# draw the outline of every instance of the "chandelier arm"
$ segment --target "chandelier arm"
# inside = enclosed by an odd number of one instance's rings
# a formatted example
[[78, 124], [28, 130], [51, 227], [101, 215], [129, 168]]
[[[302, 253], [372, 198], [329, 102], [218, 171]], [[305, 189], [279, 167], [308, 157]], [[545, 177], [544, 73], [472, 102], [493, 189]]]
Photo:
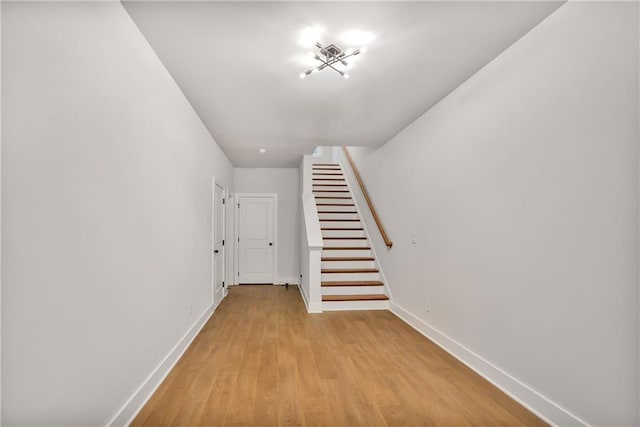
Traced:
[[352, 53], [351, 54], [342, 56], [338, 58], [337, 57], [327, 62], [326, 62], [321, 59], [319, 60], [322, 62], [326, 65], [329, 66], [334, 64], [345, 60], [360, 53], [358, 49]]
[[325, 62], [324, 60], [320, 59], [318, 60], [323, 63], [326, 67], [327, 66], [335, 71], [341, 75], [341, 76], [344, 75], [344, 72], [342, 72], [334, 67], [333, 68], [333, 64], [334, 64], [341, 61], [339, 59], [333, 60], [329, 62]]
[[[342, 54], [336, 57], [332, 57], [332, 59], [325, 61], [318, 55], [315, 56], [315, 59], [321, 62], [325, 66], [321, 69], [317, 69], [320, 71], [326, 67], [329, 67], [340, 74], [343, 77], [345, 73], [332, 66], [339, 62], [344, 63], [344, 60], [357, 55], [361, 53], [359, 48], [354, 51], [348, 55]], [[308, 75], [312, 73], [314, 69], [319, 67], [315, 67], [306, 71], [305, 74]], [[318, 43], [315, 45], [321, 49], [321, 45]]]

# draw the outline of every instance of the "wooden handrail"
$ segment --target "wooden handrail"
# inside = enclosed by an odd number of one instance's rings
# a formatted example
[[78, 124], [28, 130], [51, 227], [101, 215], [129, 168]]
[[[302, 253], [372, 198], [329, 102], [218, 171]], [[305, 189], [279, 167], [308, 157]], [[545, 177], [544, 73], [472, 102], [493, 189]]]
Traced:
[[371, 199], [368, 194], [366, 187], [350, 154], [346, 146], [343, 146], [343, 150], [357, 181], [369, 208], [381, 234], [386, 246], [390, 249], [393, 245], [393, 243], [389, 238], [387, 234], [380, 218], [379, 217]]

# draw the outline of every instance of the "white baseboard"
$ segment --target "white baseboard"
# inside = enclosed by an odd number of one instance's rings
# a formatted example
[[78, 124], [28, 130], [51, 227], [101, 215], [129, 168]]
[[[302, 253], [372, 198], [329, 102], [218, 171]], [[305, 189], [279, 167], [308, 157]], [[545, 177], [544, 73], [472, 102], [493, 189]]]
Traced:
[[557, 426], [589, 426], [586, 422], [563, 408], [478, 355], [398, 305], [391, 301], [390, 309], [393, 313], [416, 330], [470, 368], [549, 424]]
[[304, 292], [302, 285], [298, 285], [298, 288], [308, 312], [309, 312], [309, 306], [308, 299]]
[[107, 425], [110, 426], [128, 426], [154, 393], [179, 360], [214, 312], [215, 308], [211, 305], [205, 311], [200, 318], [196, 321], [182, 338], [162, 361], [116, 414]]
[[305, 305], [308, 313], [322, 313], [323, 311], [322, 303], [316, 304], [315, 303], [309, 304], [308, 298], [304, 292], [302, 285], [297, 285]]
[[297, 278], [293, 277], [279, 277], [281, 278], [277, 278], [275, 284], [279, 285], [283, 285], [288, 283], [290, 285], [297, 285], [299, 284], [299, 280]]

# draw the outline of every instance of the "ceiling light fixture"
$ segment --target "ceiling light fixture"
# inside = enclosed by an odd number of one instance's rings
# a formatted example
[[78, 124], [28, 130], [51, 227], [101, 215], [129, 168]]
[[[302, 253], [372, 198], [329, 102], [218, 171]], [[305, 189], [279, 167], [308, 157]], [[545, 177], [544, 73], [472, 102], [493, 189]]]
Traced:
[[265, 148], [261, 148], [258, 150], [260, 154], [266, 154], [267, 150]]
[[343, 50], [334, 44], [326, 46], [321, 45], [318, 41], [315, 45], [319, 50], [320, 55], [315, 54], [314, 59], [320, 62], [320, 64], [313, 68], [307, 70], [300, 74], [300, 79], [303, 79], [314, 72], [314, 74], [327, 68], [334, 70], [344, 78], [348, 79], [349, 75], [339, 68], [339, 64], [348, 69], [353, 65], [353, 61], [356, 56], [367, 51], [366, 45], [360, 48], [355, 50], [351, 48]]

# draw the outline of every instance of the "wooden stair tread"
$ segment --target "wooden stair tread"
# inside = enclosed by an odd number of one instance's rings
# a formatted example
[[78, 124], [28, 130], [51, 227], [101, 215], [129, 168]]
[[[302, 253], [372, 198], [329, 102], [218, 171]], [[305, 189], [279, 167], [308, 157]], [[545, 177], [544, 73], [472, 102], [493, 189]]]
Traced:
[[[351, 191], [347, 190], [313, 190], [314, 193], [348, 193]], [[326, 197], [329, 198], [336, 198], [334, 197]]]
[[360, 219], [321, 219], [318, 221], [323, 222], [353, 222], [360, 221]]
[[316, 203], [316, 206], [355, 206], [355, 204], [346, 204], [328, 203]]
[[[313, 181], [345, 181], [345, 179], [343, 178], [312, 178]], [[331, 185], [333, 185], [332, 183]]]
[[362, 301], [383, 300], [387, 300], [389, 299], [386, 295], [382, 294], [368, 294], [364, 295], [322, 295], [322, 301]]
[[346, 261], [373, 261], [376, 260], [372, 257], [323, 257], [322, 256], [321, 261]]
[[343, 174], [341, 172], [337, 173], [328, 173], [312, 172], [312, 175], [315, 176], [323, 175], [328, 176], [343, 176]]
[[364, 268], [344, 269], [337, 268], [339, 269], [321, 269], [321, 273], [326, 273], [330, 274], [339, 273], [378, 273], [379, 271], [378, 269], [374, 268]]
[[316, 199], [335, 199], [346, 200], [350, 200], [353, 199], [349, 196], [315, 196]]
[[321, 214], [356, 214], [359, 212], [355, 211], [319, 211], [316, 213]]
[[360, 247], [336, 247], [332, 246], [328, 247], [324, 246], [326, 247], [323, 247], [323, 250], [369, 250], [372, 248], [364, 246]]
[[367, 238], [368, 237], [356, 236], [351, 237], [347, 236], [343, 236], [345, 237], [323, 237], [323, 240], [366, 240]]
[[315, 184], [314, 182], [313, 186], [320, 187], [324, 187], [328, 186], [333, 187], [345, 187], [348, 185], [344, 184]]
[[328, 228], [321, 228], [321, 231], [341, 231], [345, 230], [354, 231], [362, 231], [363, 229], [362, 227], [358, 228], [340, 228], [330, 227]]
[[329, 287], [342, 286], [383, 286], [383, 283], [379, 281], [322, 281], [321, 286]]
[[312, 166], [340, 166], [339, 164], [333, 163], [312, 163]]

